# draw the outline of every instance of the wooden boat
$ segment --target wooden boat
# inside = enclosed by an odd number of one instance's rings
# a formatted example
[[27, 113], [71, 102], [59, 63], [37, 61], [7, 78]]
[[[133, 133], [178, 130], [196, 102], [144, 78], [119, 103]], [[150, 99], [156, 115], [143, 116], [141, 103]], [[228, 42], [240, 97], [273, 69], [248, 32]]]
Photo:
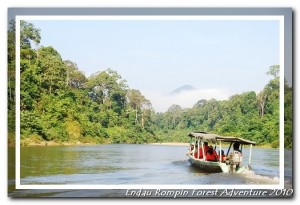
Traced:
[[[208, 133], [195, 131], [196, 132], [191, 132], [187, 135], [191, 137], [191, 142], [189, 150], [187, 154], [192, 165], [196, 166], [202, 170], [206, 172], [214, 173], [216, 172], [233, 173], [241, 173], [245, 171], [251, 169], [251, 165], [252, 145], [255, 145], [257, 143], [242, 138], [227, 136], [222, 136], [215, 134]], [[250, 145], [249, 157], [247, 166], [243, 166], [242, 150], [244, 145]], [[226, 155], [222, 155], [222, 143], [230, 144], [227, 151]], [[207, 146], [208, 142], [214, 144], [214, 146]], [[218, 145], [219, 149], [218, 153], [216, 149]]]

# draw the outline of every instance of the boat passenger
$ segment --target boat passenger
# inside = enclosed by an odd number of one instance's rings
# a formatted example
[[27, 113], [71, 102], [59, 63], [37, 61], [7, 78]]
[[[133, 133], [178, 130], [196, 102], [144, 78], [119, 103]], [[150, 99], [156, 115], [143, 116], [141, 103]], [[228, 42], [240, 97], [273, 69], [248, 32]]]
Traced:
[[239, 149], [240, 143], [239, 142], [235, 142], [233, 145], [233, 148], [234, 150], [239, 152], [241, 153], [243, 152]]
[[[225, 162], [227, 158], [224, 153], [224, 150], [221, 150], [221, 162]], [[220, 152], [219, 150], [219, 154], [217, 158], [218, 158], [219, 161], [220, 157]]]
[[193, 151], [194, 149], [194, 144], [191, 144], [190, 147], [190, 151]]
[[191, 142], [190, 147], [187, 153], [185, 154], [187, 155], [191, 155], [193, 153], [194, 147], [194, 143], [193, 145]]
[[[205, 157], [209, 148], [208, 143], [208, 142], [204, 142], [204, 147], [203, 145], [204, 151], [204, 152]], [[204, 158], [203, 157], [203, 153], [202, 148], [201, 146], [199, 151], [200, 153], [200, 159]]]
[[231, 154], [229, 156], [229, 161], [231, 172], [235, 173], [238, 168], [239, 170], [240, 163], [241, 165], [242, 159], [243, 159], [241, 150], [239, 148], [240, 144], [239, 142], [235, 142], [233, 145], [233, 150]]
[[213, 149], [209, 149], [207, 152], [206, 156], [206, 160], [209, 161], [217, 161], [217, 157], [215, 153], [214, 155], [214, 150]]
[[218, 161], [218, 155], [215, 149], [213, 149], [213, 154]]

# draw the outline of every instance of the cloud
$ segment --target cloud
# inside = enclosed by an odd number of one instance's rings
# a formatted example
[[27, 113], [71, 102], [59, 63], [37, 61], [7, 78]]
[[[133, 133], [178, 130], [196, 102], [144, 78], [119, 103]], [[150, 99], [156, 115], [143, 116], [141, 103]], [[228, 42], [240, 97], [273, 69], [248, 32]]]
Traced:
[[219, 100], [225, 100], [229, 98], [231, 96], [229, 91], [226, 89], [220, 88], [222, 89], [214, 88], [212, 89], [198, 89], [182, 92], [175, 95], [167, 95], [160, 92], [144, 92], [146, 98], [151, 101], [152, 105], [156, 112], [166, 112], [171, 105], [176, 104], [182, 107], [183, 108], [190, 108], [197, 102], [202, 99], [204, 99], [209, 100], [213, 98]]

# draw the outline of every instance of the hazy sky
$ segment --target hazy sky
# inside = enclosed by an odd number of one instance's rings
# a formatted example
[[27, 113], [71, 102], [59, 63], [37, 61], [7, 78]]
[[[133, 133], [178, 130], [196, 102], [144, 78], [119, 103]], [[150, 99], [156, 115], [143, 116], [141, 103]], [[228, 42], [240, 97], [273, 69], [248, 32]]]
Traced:
[[[266, 73], [270, 65], [279, 64], [279, 21], [273, 20], [224, 20], [216, 21], [210, 20], [182, 21], [152, 20], [148, 21], [126, 20], [98, 20], [88, 21], [36, 20], [31, 22], [41, 30], [41, 46], [53, 46], [61, 55], [64, 60], [70, 60], [76, 63], [80, 69], [88, 76], [93, 73], [111, 68], [119, 73], [127, 82], [130, 88], [139, 90], [151, 101], [155, 111], [165, 111], [173, 104], [178, 104], [184, 108], [190, 107], [199, 100], [205, 98], [227, 99], [229, 96], [247, 91], [261, 91], [271, 78]], [[189, 92], [170, 96], [166, 94], [183, 85], [190, 85], [198, 89]]]

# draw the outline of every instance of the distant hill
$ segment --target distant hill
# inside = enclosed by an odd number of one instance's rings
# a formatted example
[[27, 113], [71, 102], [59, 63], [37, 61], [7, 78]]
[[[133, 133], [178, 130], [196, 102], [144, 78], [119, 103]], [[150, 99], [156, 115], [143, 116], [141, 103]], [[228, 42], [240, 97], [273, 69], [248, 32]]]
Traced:
[[190, 91], [195, 90], [197, 89], [190, 85], [184, 85], [182, 86], [178, 88], [177, 88], [168, 94], [171, 95], [176, 95], [183, 92], [187, 92]]

